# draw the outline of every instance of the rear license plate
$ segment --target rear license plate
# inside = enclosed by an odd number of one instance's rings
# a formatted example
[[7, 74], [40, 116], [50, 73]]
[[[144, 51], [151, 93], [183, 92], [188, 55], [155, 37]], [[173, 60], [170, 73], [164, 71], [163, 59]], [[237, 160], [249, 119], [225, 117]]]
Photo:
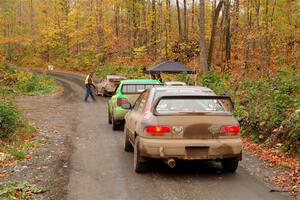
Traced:
[[208, 155], [208, 153], [209, 147], [186, 147], [186, 152], [187, 158], [192, 159], [207, 159]]

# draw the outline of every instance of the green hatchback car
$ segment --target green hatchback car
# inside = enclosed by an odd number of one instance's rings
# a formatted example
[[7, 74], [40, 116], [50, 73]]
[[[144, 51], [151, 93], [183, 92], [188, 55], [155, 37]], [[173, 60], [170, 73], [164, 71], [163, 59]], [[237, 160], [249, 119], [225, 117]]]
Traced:
[[124, 102], [128, 102], [132, 105], [133, 105], [141, 93], [146, 89], [150, 88], [154, 86], [161, 85], [161, 82], [157, 80], [147, 79], [131, 79], [127, 80], [122, 80], [119, 86], [116, 90], [114, 95], [111, 98], [108, 103], [108, 120], [109, 124], [112, 124], [112, 129], [114, 130], [118, 130], [124, 127], [125, 120], [124, 119], [125, 115], [129, 111], [122, 108], [121, 105]]

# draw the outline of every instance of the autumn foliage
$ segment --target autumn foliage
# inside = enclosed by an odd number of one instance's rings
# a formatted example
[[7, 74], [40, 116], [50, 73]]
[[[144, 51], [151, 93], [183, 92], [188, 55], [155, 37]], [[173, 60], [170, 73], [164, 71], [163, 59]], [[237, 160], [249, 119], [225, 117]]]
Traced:
[[[206, 59], [210, 70], [219, 71], [241, 71], [247, 74], [267, 74], [286, 66], [299, 67], [299, 48], [298, 9], [299, 1], [239, 0], [222, 0], [204, 1], [200, 4], [194, 0], [171, 0], [130, 1], [116, 0], [112, 1], [104, 0], [41, 0], [37, 1], [29, 0], [1, 0], [0, 5], [0, 54], [2, 58], [26, 66], [44, 66], [50, 63], [65, 69], [86, 70], [96, 68], [101, 68], [103, 64], [115, 62], [124, 65], [146, 67], [160, 61], [170, 59], [186, 63], [190, 66], [199, 69], [200, 62], [199, 57], [201, 50], [204, 46], [204, 53], [202, 59]], [[204, 38], [204, 42], [199, 43], [199, 38]]]

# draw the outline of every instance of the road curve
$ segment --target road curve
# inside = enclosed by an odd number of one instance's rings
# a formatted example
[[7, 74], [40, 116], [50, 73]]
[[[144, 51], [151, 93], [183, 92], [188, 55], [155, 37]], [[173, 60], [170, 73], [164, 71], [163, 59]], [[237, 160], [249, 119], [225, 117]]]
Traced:
[[69, 183], [67, 187], [68, 194], [65, 196], [69, 200], [138, 200], [142, 199], [147, 200], [205, 200], [239, 200], [243, 199], [252, 200], [287, 200], [292, 198], [280, 193], [270, 192], [270, 188], [250, 174], [240, 166], [235, 174], [221, 174], [219, 165], [213, 163], [201, 162], [189, 162], [179, 163], [175, 169], [171, 170], [160, 162], [154, 163], [154, 167], [153, 171], [145, 174], [136, 174], [133, 170], [133, 155], [123, 151], [123, 132], [119, 131], [112, 131], [111, 126], [107, 122], [107, 98], [97, 98], [97, 102], [92, 102], [84, 103], [83, 98], [84, 94], [83, 77], [77, 75], [71, 74], [52, 72], [50, 74], [61, 83], [64, 88], [63, 98], [66, 98], [66, 103], [71, 102], [78, 114], [72, 120], [72, 154], [70, 158], [70, 164]]

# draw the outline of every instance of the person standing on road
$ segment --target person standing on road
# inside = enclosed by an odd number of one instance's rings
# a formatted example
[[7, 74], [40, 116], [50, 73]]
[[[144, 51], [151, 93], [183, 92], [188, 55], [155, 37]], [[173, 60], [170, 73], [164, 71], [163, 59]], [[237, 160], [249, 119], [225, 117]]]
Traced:
[[94, 86], [94, 90], [96, 88], [95, 84], [93, 82], [93, 74], [95, 73], [91, 72], [87, 75], [87, 76], [85, 80], [86, 91], [85, 102], [87, 102], [89, 96], [91, 96], [91, 97], [93, 100], [94, 101], [96, 100], [93, 94], [92, 86], [93, 88]]

